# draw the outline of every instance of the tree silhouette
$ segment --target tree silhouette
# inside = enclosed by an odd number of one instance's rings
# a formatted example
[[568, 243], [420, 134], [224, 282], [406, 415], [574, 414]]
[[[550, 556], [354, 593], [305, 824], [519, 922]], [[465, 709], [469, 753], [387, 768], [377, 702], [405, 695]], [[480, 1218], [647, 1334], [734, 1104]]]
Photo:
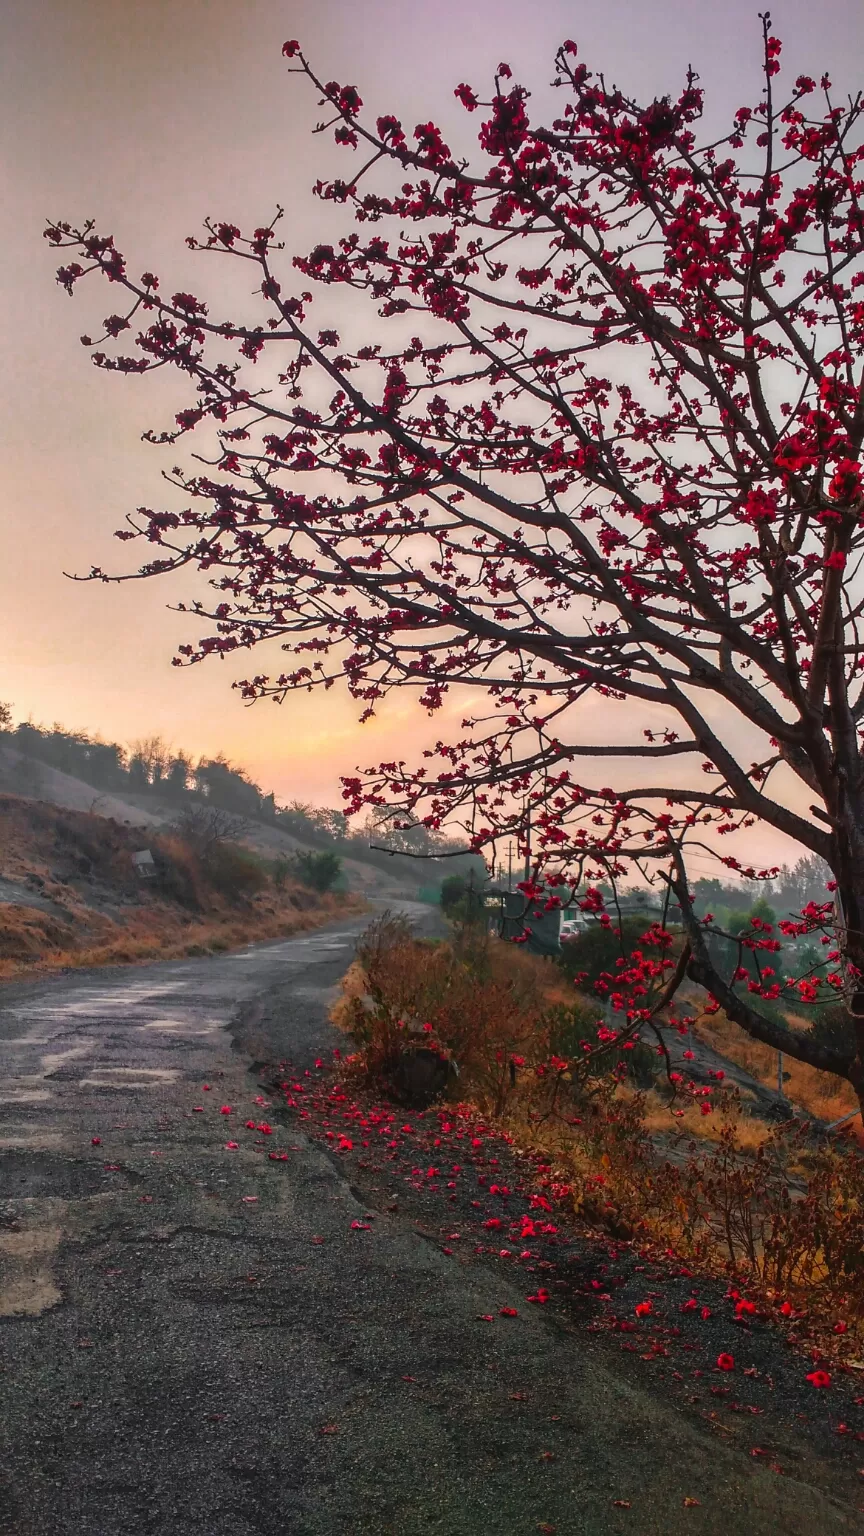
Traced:
[[[525, 904], [558, 902], [584, 878], [615, 882], [632, 872], [669, 886], [688, 940], [676, 962], [662, 921], [622, 968], [613, 1002], [634, 1032], [654, 1019], [689, 973], [753, 1036], [864, 1087], [864, 1022], [853, 1053], [760, 1012], [759, 998], [855, 996], [864, 962], [864, 804], [860, 734], [864, 656], [860, 643], [864, 300], [860, 95], [839, 105], [829, 80], [801, 76], [780, 94], [780, 44], [763, 16], [762, 97], [703, 143], [695, 137], [704, 102], [692, 71], [679, 94], [638, 103], [586, 68], [570, 40], [555, 55], [556, 116], [532, 121], [528, 92], [501, 63], [486, 101], [465, 83], [454, 94], [480, 123], [477, 161], [457, 156], [432, 120], [408, 130], [391, 114], [368, 119], [356, 87], [322, 80], [293, 40], [284, 57], [319, 90], [325, 131], [348, 157], [346, 176], [317, 182], [316, 195], [353, 216], [344, 237], [286, 261], [275, 233], [283, 211], [250, 234], [212, 218], [189, 247], [248, 265], [264, 303], [253, 319], [217, 319], [195, 294], [163, 291], [154, 273], [135, 278], [111, 237], [58, 222], [45, 235], [76, 254], [57, 276], [69, 293], [87, 272], [100, 271], [129, 303], [85, 343], [100, 368], [135, 374], [172, 365], [190, 378], [195, 397], [154, 443], [212, 434], [194, 469], [170, 471], [180, 510], [138, 509], [118, 537], [150, 541], [144, 577], [191, 565], [208, 574], [215, 597], [189, 606], [206, 632], [175, 659], [180, 665], [276, 642], [291, 660], [240, 685], [247, 699], [344, 682], [367, 718], [390, 689], [407, 686], [433, 714], [451, 691], [476, 694], [457, 741], [440, 741], [421, 763], [389, 762], [344, 781], [348, 809], [389, 806], [407, 827], [463, 826], [475, 851], [515, 838], [533, 863]], [[688, 856], [700, 848], [748, 880], [777, 874], [754, 867], [741, 834], [761, 822], [828, 864], [838, 888], [779, 925], [791, 940], [813, 931], [828, 941], [828, 975], [778, 981], [769, 962], [780, 941], [772, 924], [743, 936], [754, 963], [719, 972], [688, 894]], [[316, 305], [333, 286], [351, 293], [342, 336]], [[613, 924], [594, 884], [584, 900]], [[112, 346], [136, 323], [131, 353]]]

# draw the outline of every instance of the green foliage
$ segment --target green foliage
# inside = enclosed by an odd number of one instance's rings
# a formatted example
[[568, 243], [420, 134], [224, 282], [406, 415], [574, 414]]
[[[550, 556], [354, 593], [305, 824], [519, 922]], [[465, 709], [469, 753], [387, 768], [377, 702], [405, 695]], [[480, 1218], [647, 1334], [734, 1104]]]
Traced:
[[605, 1050], [597, 1051], [596, 1032], [601, 1016], [602, 1004], [591, 1006], [590, 1002], [580, 1000], [566, 1007], [558, 1007], [548, 1012], [545, 1022], [549, 1030], [551, 1052], [565, 1059], [578, 1060], [583, 1053], [583, 1042], [588, 1042], [596, 1053], [591, 1056], [587, 1071], [589, 1081], [607, 1078], [622, 1062], [626, 1070], [626, 1077], [638, 1088], [644, 1090], [653, 1086], [658, 1073], [659, 1059], [649, 1043], [640, 1040], [626, 1050], [613, 1041]]
[[[466, 881], [459, 876], [451, 876], [442, 885], [442, 894], [441, 901], [442, 909], [450, 922], [462, 927], [475, 928], [486, 932], [488, 916], [484, 898], [471, 879]], [[449, 887], [445, 900], [445, 886]]]
[[449, 915], [450, 911], [461, 902], [468, 888], [467, 881], [460, 875], [450, 875], [441, 882], [440, 897], [440, 904], [445, 913]]
[[856, 1048], [855, 1025], [847, 1009], [843, 1004], [838, 1003], [829, 1005], [813, 1010], [813, 1020], [810, 1031], [811, 1036], [820, 1043], [834, 1049], [848, 1052], [849, 1056], [854, 1056]]
[[651, 926], [652, 918], [648, 913], [623, 915], [620, 934], [615, 925], [607, 927], [593, 921], [578, 936], [562, 941], [560, 957], [557, 962], [566, 975], [571, 979], [580, 973], [586, 973], [582, 985], [587, 989], [593, 986], [604, 973], [613, 975], [618, 968], [616, 963], [621, 957], [625, 957], [638, 947], [643, 936]]
[[296, 854], [292, 862], [293, 871], [300, 882], [310, 888], [320, 893], [331, 891], [336, 885], [342, 874], [342, 861], [333, 851], [323, 851], [319, 852], [310, 850]]

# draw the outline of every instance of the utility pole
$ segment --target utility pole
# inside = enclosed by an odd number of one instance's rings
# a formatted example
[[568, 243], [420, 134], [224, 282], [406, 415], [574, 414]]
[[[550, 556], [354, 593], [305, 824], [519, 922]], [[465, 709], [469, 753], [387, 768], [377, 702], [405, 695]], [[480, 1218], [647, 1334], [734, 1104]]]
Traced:
[[512, 872], [513, 850], [512, 839], [508, 844], [508, 872], [507, 879], [508, 883], [507, 887], [509, 892], [512, 892]]
[[530, 803], [526, 811], [526, 844], [525, 867], [524, 879], [526, 883], [530, 880], [531, 870], [531, 834]]

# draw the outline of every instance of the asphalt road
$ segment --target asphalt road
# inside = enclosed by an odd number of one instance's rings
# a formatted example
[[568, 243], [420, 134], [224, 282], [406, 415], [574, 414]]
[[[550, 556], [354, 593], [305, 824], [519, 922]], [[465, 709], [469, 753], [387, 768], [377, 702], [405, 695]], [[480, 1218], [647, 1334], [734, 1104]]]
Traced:
[[[332, 989], [347, 965], [361, 918], [309, 935], [224, 956], [57, 977], [5, 987], [0, 995], [0, 1533], [9, 1536], [515, 1536], [553, 1529], [560, 1536], [676, 1536], [680, 1532], [825, 1536], [864, 1528], [847, 1486], [833, 1490], [831, 1467], [807, 1461], [783, 1477], [719, 1440], [650, 1385], [640, 1383], [544, 1308], [525, 1309], [522, 1288], [490, 1265], [454, 1262], [403, 1213], [374, 1208], [319, 1142], [263, 1098], [253, 1063], [289, 1058], [301, 1077], [337, 1039], [325, 1016]], [[513, 1327], [477, 1323], [510, 1304], [521, 1312]], [[246, 1120], [273, 1127], [252, 1139]]]

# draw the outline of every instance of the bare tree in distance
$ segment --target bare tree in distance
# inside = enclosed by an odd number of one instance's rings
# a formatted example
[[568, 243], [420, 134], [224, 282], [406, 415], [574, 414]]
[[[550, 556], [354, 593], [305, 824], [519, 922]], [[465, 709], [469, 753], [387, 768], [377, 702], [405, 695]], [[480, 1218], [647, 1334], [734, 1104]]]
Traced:
[[173, 830], [205, 863], [222, 844], [240, 841], [249, 829], [245, 819], [216, 807], [199, 804], [190, 804], [184, 808], [173, 824]]

